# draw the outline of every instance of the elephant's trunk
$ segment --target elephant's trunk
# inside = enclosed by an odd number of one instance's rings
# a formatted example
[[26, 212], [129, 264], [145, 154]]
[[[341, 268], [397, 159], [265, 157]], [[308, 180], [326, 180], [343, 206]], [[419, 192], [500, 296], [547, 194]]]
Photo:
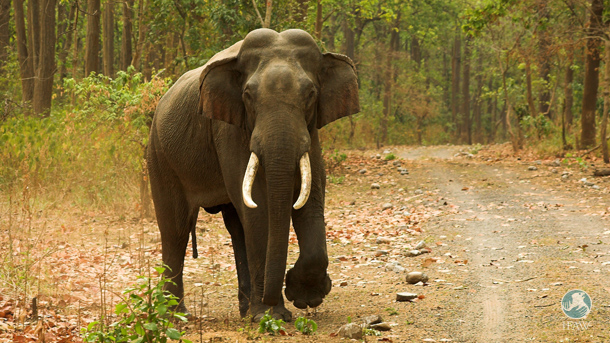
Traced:
[[272, 154], [274, 155], [268, 155], [270, 160], [264, 162], [268, 191], [268, 214], [269, 226], [265, 270], [263, 303], [270, 306], [274, 306], [278, 304], [282, 296], [281, 292], [284, 281], [286, 267], [290, 222], [292, 208], [291, 207], [295, 182], [294, 178], [296, 170], [296, 160], [293, 158], [284, 158], [280, 155]]

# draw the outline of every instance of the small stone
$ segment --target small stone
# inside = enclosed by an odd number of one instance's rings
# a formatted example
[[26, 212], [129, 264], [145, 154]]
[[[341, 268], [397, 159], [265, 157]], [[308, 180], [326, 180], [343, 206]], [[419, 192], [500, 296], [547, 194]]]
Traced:
[[367, 169], [362, 169], [358, 172], [361, 174], [365, 174], [367, 171]]
[[591, 188], [598, 190], [601, 188], [597, 185], [592, 185]]
[[397, 160], [393, 162], [393, 165], [397, 167], [400, 167], [401, 166], [401, 162]]
[[420, 282], [426, 283], [429, 279], [426, 273], [420, 272], [414, 271], [416, 272], [411, 272], [407, 274], [406, 278], [406, 282], [410, 284], [416, 284]]
[[414, 293], [402, 292], [400, 292], [396, 294], [396, 301], [404, 302], [405, 301], [409, 301], [417, 298], [418, 295]]
[[408, 257], [413, 257], [417, 256], [421, 254], [421, 251], [419, 250], [411, 250], [406, 253], [407, 258]]
[[559, 167], [561, 165], [561, 161], [558, 159], [555, 160], [550, 164], [555, 167]]
[[370, 326], [370, 328], [375, 330], [382, 331], [390, 331], [391, 329], [391, 327], [389, 323], [381, 322], [383, 323], [374, 324]]
[[383, 151], [383, 154], [386, 155], [391, 153], [391, 150], [387, 150], [387, 149]]
[[529, 166], [528, 169], [530, 171], [534, 171], [538, 169], [536, 166]]
[[377, 315], [370, 315], [362, 318], [363, 325], [368, 328], [372, 325], [374, 324], [378, 324], [382, 322], [383, 322], [383, 320], [381, 316]]
[[435, 342], [437, 341], [431, 338], [426, 338], [421, 340], [424, 342]]
[[418, 195], [423, 194], [423, 191], [421, 189], [417, 189], [413, 192]]
[[346, 281], [341, 281], [339, 285], [341, 287], [346, 287], [348, 284], [348, 282]]
[[377, 183], [372, 183], [371, 185], [371, 189], [380, 189], [380, 185]]
[[381, 177], [385, 174], [381, 173], [376, 174], [380, 177]]
[[541, 160], [537, 160], [534, 162], [538, 165], [541, 165], [542, 163], [542, 161]]
[[393, 206], [391, 203], [384, 203], [382, 206], [382, 210], [390, 209], [394, 207]]
[[349, 323], [344, 325], [339, 329], [338, 334], [341, 337], [352, 339], [362, 339], [363, 335], [363, 330], [361, 326], [355, 323]]
[[387, 265], [386, 263], [385, 270], [388, 271], [392, 271], [397, 273], [401, 273], [405, 271], [405, 268], [401, 266], [396, 263], [388, 263]]
[[384, 250], [379, 250], [375, 252], [375, 257], [379, 257], [381, 256], [388, 255], [388, 251]]
[[379, 236], [378, 238], [377, 236], [376, 243], [379, 244], [389, 244], [391, 243], [391, 239], [387, 237], [385, 237]]
[[562, 174], [561, 178], [564, 179], [568, 179], [569, 178], [569, 174]]
[[415, 246], [414, 248], [415, 250], [419, 250], [425, 247], [426, 246], [425, 241], [421, 240], [423, 241], [418, 242]]
[[409, 173], [407, 169], [404, 169], [400, 171], [400, 174], [403, 175], [408, 175]]
[[381, 155], [379, 154], [378, 154], [374, 157], [377, 159], [381, 159]]
[[556, 168], [552, 168], [551, 171], [551, 173], [556, 174], [558, 173], [558, 170]]

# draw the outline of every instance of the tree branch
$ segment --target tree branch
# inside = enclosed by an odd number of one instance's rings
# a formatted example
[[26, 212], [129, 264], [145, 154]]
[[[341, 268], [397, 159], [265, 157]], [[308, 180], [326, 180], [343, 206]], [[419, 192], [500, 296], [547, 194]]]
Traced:
[[262, 17], [256, 4], [255, 0], [252, 0], [253, 5], [256, 13], [260, 21], [262, 26], [264, 27], [264, 23], [265, 24]]

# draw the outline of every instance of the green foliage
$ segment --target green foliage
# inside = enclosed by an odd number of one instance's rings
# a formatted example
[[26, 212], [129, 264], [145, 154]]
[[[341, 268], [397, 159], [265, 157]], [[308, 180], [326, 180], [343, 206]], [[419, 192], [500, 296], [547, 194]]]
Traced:
[[381, 336], [381, 332], [377, 330], [373, 329], [364, 328], [363, 331], [364, 335], [369, 336]]
[[[182, 338], [185, 332], [178, 331], [174, 326], [172, 320], [187, 322], [187, 318], [181, 313], [170, 310], [178, 305], [178, 298], [162, 288], [167, 283], [174, 282], [162, 276], [156, 285], [151, 285], [152, 279], [140, 275], [138, 285], [125, 290], [123, 300], [116, 305], [114, 313], [118, 317], [118, 321], [106, 326], [103, 319], [89, 324], [86, 329], [82, 329], [83, 338], [85, 342], [105, 343], [117, 342], [146, 343], [166, 343], [170, 339], [190, 343], [190, 341]], [[162, 266], [154, 268], [161, 276], [165, 270]]]
[[305, 335], [309, 335], [314, 334], [317, 330], [318, 327], [316, 322], [314, 320], [305, 318], [306, 317], [300, 317], [296, 319], [295, 324], [295, 328], [299, 331]]
[[48, 203], [53, 204], [64, 201], [83, 206], [95, 205], [101, 207], [121, 208], [133, 210], [134, 196], [138, 194], [140, 176], [143, 170], [143, 157], [148, 138], [149, 126], [158, 100], [168, 89], [172, 81], [156, 77], [147, 82], [132, 68], [126, 72], [119, 71], [114, 79], [99, 75], [92, 75], [78, 82], [67, 78], [61, 91], [72, 99], [70, 103], [55, 107], [49, 117], [41, 118], [19, 114], [10, 117], [0, 123], [0, 193], [9, 195], [26, 186], [35, 191], [44, 185]]
[[265, 315], [260, 319], [258, 333], [269, 333], [273, 335], [277, 334], [284, 330], [283, 325], [285, 322], [280, 319], [274, 319], [270, 313], [270, 310], [266, 310]]
[[395, 154], [391, 153], [387, 154], [384, 158], [384, 160], [390, 161], [395, 159], [397, 158]]
[[385, 311], [391, 316], [397, 315], [400, 313], [394, 308], [388, 307], [390, 308], [386, 308]]
[[331, 154], [326, 150], [323, 151], [323, 155], [329, 179], [330, 182], [339, 184], [343, 182], [345, 178], [343, 175], [337, 176], [336, 173], [343, 171], [343, 162], [347, 161], [347, 156], [345, 153], [341, 153], [339, 150], [335, 149]]
[[536, 139], [541, 139], [546, 136], [550, 134], [552, 130], [552, 123], [547, 117], [543, 115], [539, 115], [534, 117], [528, 115], [521, 119], [520, 124], [526, 134], [526, 137], [530, 137], [535, 135]]

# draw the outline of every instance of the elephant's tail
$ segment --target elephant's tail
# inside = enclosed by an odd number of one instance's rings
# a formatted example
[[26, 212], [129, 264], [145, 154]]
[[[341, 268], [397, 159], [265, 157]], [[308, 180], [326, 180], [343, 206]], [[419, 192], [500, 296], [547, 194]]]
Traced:
[[198, 257], [197, 243], [196, 232], [196, 225], [192, 225], [191, 235], [192, 237], [192, 255], [194, 259], [197, 259]]

